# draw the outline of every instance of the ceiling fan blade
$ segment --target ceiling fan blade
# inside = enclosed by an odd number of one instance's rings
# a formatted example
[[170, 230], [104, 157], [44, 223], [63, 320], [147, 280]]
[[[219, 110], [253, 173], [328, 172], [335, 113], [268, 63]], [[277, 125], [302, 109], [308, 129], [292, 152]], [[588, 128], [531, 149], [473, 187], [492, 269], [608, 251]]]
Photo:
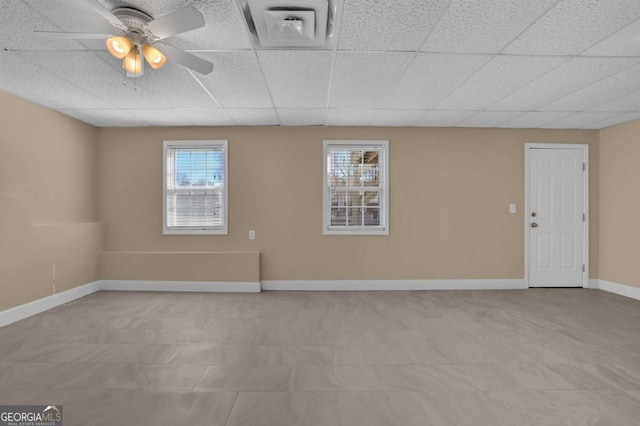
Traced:
[[160, 39], [163, 39], [178, 34], [197, 29], [205, 26], [204, 17], [194, 6], [190, 5], [164, 16], [149, 22], [148, 27], [153, 34]]
[[105, 40], [113, 35], [107, 34], [84, 33], [76, 32], [61, 32], [39, 31], [34, 31], [35, 34], [41, 36], [54, 39], [101, 39]]
[[90, 7], [107, 20], [115, 27], [126, 32], [129, 28], [117, 17], [106, 8], [97, 0], [88, 0], [87, 3]]
[[166, 44], [159, 44], [155, 47], [169, 59], [176, 62], [201, 74], [205, 75], [211, 73], [214, 67], [212, 63], [189, 53], [185, 51]]

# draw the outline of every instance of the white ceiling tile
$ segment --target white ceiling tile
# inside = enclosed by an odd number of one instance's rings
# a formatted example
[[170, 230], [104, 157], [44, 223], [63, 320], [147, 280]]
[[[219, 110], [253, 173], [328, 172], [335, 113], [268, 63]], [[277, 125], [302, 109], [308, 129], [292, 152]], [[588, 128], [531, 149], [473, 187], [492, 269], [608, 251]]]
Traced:
[[437, 105], [437, 109], [453, 110], [457, 109], [476, 110], [481, 110], [494, 103], [554, 68], [566, 60], [562, 57], [538, 57], [516, 56], [497, 56], [483, 67], [440, 103]]
[[481, 111], [457, 124], [460, 127], [497, 127], [506, 122], [518, 116], [522, 115], [522, 112], [512, 111]]
[[558, 120], [572, 114], [571, 112], [539, 112], [529, 112], [503, 123], [497, 127], [508, 128], [534, 128], [542, 126], [545, 124]]
[[382, 109], [377, 111], [370, 124], [372, 126], [401, 126], [406, 127], [410, 126], [425, 113], [421, 110], [396, 110]]
[[[202, 28], [168, 38], [168, 43], [183, 49], [208, 50], [218, 50], [251, 49], [251, 44], [237, 4], [235, 0], [193, 0], [188, 2], [198, 9], [203, 15], [206, 25]], [[142, 10], [153, 17], [158, 18], [186, 6], [187, 1], [181, 0], [103, 0], [104, 4], [110, 9], [123, 6], [133, 6]]]
[[576, 58], [566, 62], [523, 87], [488, 107], [491, 110], [510, 110], [514, 109], [527, 110], [533, 110], [580, 89], [632, 66], [640, 62], [640, 58]]
[[0, 50], [27, 51], [50, 52], [48, 51], [81, 50], [87, 50], [87, 47], [77, 41], [71, 40], [53, 39], [36, 35], [32, 32], [24, 33], [4, 33], [0, 30]]
[[90, 117], [98, 122], [107, 123], [109, 127], [145, 127], [149, 126], [149, 123], [132, 114], [127, 109], [85, 109], [78, 112], [84, 115]]
[[266, 85], [256, 54], [251, 51], [238, 51], [232, 52], [201, 53], [197, 55], [214, 63], [214, 71], [208, 75], [194, 74], [211, 93], [221, 106], [233, 108], [269, 108], [273, 106]]
[[7, 92], [47, 108], [54, 110], [61, 110], [66, 107], [52, 100], [43, 97], [27, 90], [23, 87], [19, 87], [12, 83], [8, 81], [4, 81], [0, 75], [0, 90]]
[[614, 100], [597, 106], [590, 109], [590, 111], [606, 111], [619, 112], [640, 111], [640, 92], [637, 92], [630, 95], [623, 96], [619, 98]]
[[617, 0], [613, 1], [591, 0], [562, 0], [538, 21], [527, 29], [504, 50], [505, 53], [530, 54], [576, 55], [612, 34], [631, 22], [640, 17], [640, 2], [636, 0]]
[[436, 110], [428, 111], [414, 122], [414, 126], [425, 127], [452, 127], [469, 117], [477, 113], [477, 111], [468, 111], [458, 110], [454, 111]]
[[156, 94], [160, 101], [170, 108], [206, 109], [219, 107], [215, 100], [207, 93], [193, 75], [183, 66], [168, 60], [164, 67], [158, 70], [154, 70], [149, 67], [145, 68], [145, 74], [137, 83], [139, 87]]
[[60, 29], [24, 2], [20, 0], [11, 0], [9, 1], [2, 1], [0, 15], [0, 49], [17, 50], [67, 50], [86, 49], [82, 45], [75, 41], [71, 40], [55, 40], [36, 35], [33, 31], [60, 31]]
[[573, 129], [585, 126], [617, 116], [620, 113], [614, 112], [577, 112], [561, 119], [539, 126], [540, 128], [557, 129]]
[[338, 48], [346, 50], [393, 50], [414, 51], [419, 48], [448, 4], [448, 0], [433, 0], [429, 1], [417, 0], [389, 1], [345, 0], [343, 10], [342, 24], [340, 28]]
[[[25, 94], [32, 93], [37, 97], [26, 97], [36, 102], [42, 99], [46, 100], [45, 106], [50, 106], [54, 108], [58, 106], [69, 109], [76, 108], [112, 108], [113, 105], [83, 90], [65, 79], [59, 77], [30, 60], [32, 56], [47, 56], [40, 52], [24, 52], [20, 54], [1, 51], [0, 56], [0, 80], [3, 85], [7, 85], [13, 88], [12, 92], [16, 93], [22, 90]], [[20, 69], [20, 73], [15, 73], [16, 69]]]
[[440, 19], [421, 50], [428, 51], [478, 53], [498, 53], [515, 37], [535, 21], [538, 17], [559, 0], [453, 0], [443, 17]]
[[326, 109], [306, 109], [297, 108], [293, 109], [278, 109], [277, 111], [282, 125], [287, 126], [297, 126], [324, 125], [326, 120]]
[[330, 107], [342, 107], [358, 109], [373, 109], [378, 107], [403, 72], [410, 60], [415, 56], [411, 53], [399, 52], [338, 52], [334, 72], [330, 101]]
[[631, 112], [627, 113], [623, 113], [610, 118], [605, 119], [600, 121], [590, 123], [590, 124], [582, 126], [581, 128], [586, 129], [601, 129], [615, 125], [632, 121], [636, 120], [640, 120], [640, 112]]
[[[58, 52], [54, 55], [43, 55], [38, 52], [26, 52], [22, 54], [30, 60], [47, 69], [53, 73], [64, 78], [89, 93], [116, 107], [123, 108], [166, 108], [156, 93], [144, 90], [135, 79], [125, 79], [124, 71], [119, 67], [119, 61], [106, 52], [73, 51], [75, 52]], [[74, 104], [72, 109], [83, 109]], [[88, 106], [88, 108], [101, 108], [101, 106]], [[145, 74], [154, 70], [146, 69]]]
[[275, 106], [279, 108], [290, 108], [294, 107], [311, 108], [326, 108], [332, 64], [334, 53], [327, 51], [266, 50], [257, 52]]
[[492, 58], [488, 55], [456, 55], [419, 53], [409, 66], [383, 105], [386, 108], [429, 109], [436, 105], [464, 81]]
[[189, 126], [194, 124], [188, 111], [177, 109], [140, 109], [134, 110], [126, 110], [130, 115], [137, 118], [151, 126], [163, 127], [170, 126]]
[[[0, 17], [0, 88], [98, 126], [198, 125], [207, 126], [251, 125], [311, 125], [371, 125], [544, 127], [548, 125], [596, 128], [634, 118], [640, 108], [640, 39], [633, 41], [640, 29], [640, 2], [636, 0], [448, 0], [425, 1], [419, 0], [380, 1], [348, 0], [338, 3], [343, 25], [336, 31], [340, 51], [270, 50], [254, 52], [237, 0], [195, 0], [189, 1], [205, 15], [206, 27], [169, 38], [168, 42], [213, 62], [214, 72], [204, 77], [171, 62], [157, 72], [147, 67], [142, 79], [125, 79], [119, 61], [107, 54], [103, 40], [56, 40], [35, 36], [34, 31], [112, 32], [111, 25], [90, 7], [89, 0], [11, 0], [3, 2]], [[185, 6], [181, 0], [98, 0], [109, 9], [119, 6], [134, 6], [157, 18]], [[582, 50], [584, 55], [562, 63]], [[586, 115], [572, 115], [576, 110], [591, 113]]]
[[91, 8], [88, 0], [83, 1], [63, 0], [23, 0], [36, 10], [49, 21], [55, 24], [56, 30], [52, 31], [75, 32], [81, 32], [107, 34], [114, 34], [115, 31], [112, 25], [92, 8]]
[[234, 126], [236, 124], [228, 113], [223, 109], [217, 108], [219, 109], [181, 109], [175, 111], [178, 113], [189, 118], [192, 123], [197, 126]]
[[275, 109], [227, 109], [226, 110], [237, 124], [243, 126], [252, 126], [279, 125], [280, 121]]
[[109, 124], [101, 121], [82, 112], [83, 111], [76, 110], [60, 109], [59, 112], [68, 116], [97, 127], [109, 127]]
[[2, 13], [0, 13], [0, 33], [8, 33], [17, 32], [22, 33], [35, 30], [42, 26], [42, 30], [56, 30], [56, 27], [48, 20], [34, 11], [28, 4], [20, 0], [2, 1]]
[[640, 92], [640, 65], [636, 65], [621, 72], [570, 94], [550, 103], [547, 104], [537, 109], [547, 111], [580, 111], [595, 107], [631, 93]]
[[583, 55], [596, 56], [640, 56], [640, 18], [605, 39], [596, 44], [582, 53]]
[[327, 113], [326, 125], [331, 126], [367, 126], [371, 121], [377, 110], [369, 109], [329, 109]]

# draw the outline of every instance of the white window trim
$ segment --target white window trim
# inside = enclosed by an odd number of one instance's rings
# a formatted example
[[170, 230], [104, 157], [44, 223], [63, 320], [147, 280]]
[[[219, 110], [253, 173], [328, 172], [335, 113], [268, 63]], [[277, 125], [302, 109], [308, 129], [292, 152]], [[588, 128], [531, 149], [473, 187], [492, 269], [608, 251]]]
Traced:
[[[389, 230], [389, 140], [324, 140], [323, 147], [323, 235], [389, 235]], [[380, 226], [352, 227], [332, 227], [330, 224], [331, 213], [330, 212], [330, 202], [328, 178], [328, 149], [335, 146], [344, 147], [355, 147], [357, 150], [363, 147], [374, 147], [381, 148], [384, 154], [381, 159], [382, 179], [382, 186], [379, 187], [383, 200], [383, 204], [382, 211], [384, 215], [384, 224]]]
[[[228, 161], [228, 140], [168, 140], [163, 142], [163, 235], [228, 235], [228, 171], [229, 166]], [[224, 199], [223, 214], [223, 223], [222, 227], [210, 228], [203, 228], [199, 227], [174, 229], [167, 228], [167, 150], [171, 147], [176, 147], [185, 148], [194, 147], [198, 148], [205, 147], [211, 147], [213, 146], [222, 148], [224, 153], [224, 168], [223, 195]]]

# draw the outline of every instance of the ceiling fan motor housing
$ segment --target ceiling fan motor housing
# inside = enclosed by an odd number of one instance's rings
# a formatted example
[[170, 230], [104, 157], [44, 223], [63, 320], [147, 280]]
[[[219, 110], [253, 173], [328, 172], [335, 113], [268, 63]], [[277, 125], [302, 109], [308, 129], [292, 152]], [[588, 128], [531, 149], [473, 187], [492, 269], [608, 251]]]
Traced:
[[123, 7], [114, 9], [112, 13], [129, 28], [128, 33], [139, 35], [142, 39], [133, 41], [137, 43], [145, 43], [143, 42], [151, 43], [159, 39], [149, 30], [147, 23], [153, 20], [153, 19], [150, 15], [137, 9], [129, 7]]

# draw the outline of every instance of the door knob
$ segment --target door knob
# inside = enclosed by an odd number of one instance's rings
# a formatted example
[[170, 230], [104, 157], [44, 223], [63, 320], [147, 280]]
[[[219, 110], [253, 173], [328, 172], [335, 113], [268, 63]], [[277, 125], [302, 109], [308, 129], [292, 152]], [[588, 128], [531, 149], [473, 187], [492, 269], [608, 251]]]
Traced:
[[532, 217], [536, 217], [537, 216], [536, 212], [532, 212], [531, 215]]
[[534, 222], [535, 223], [531, 223], [531, 227], [534, 228], [538, 227], [538, 224]]

